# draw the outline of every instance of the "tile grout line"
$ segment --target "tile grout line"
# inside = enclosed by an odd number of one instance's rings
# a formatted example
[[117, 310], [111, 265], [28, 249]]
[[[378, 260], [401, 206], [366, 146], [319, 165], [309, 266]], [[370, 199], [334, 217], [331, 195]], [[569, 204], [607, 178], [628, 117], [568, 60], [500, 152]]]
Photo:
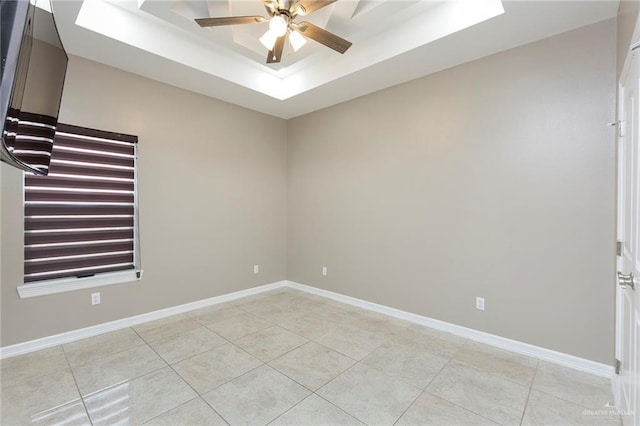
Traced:
[[[318, 340], [327, 335], [333, 331], [332, 329], [326, 333], [312, 340], [311, 341], [324, 347], [329, 349], [355, 360], [355, 361], [359, 362], [363, 360], [369, 355], [377, 350], [381, 347], [386, 343], [386, 338], [378, 345], [372, 350], [368, 352], [365, 356], [360, 359], [358, 359], [353, 356], [344, 353], [334, 348], [328, 346], [318, 341]], [[351, 327], [356, 328], [360, 330], [370, 334], [376, 334], [375, 332], [371, 332], [359, 328], [354, 326]], [[338, 326], [343, 326], [346, 324], [338, 324]]]
[[[334, 330], [333, 325], [329, 331], [314, 339], [310, 339], [282, 325], [275, 321], [288, 320], [287, 318], [278, 316], [280, 310], [293, 309], [290, 307], [279, 307], [277, 303], [273, 306], [278, 309], [274, 313], [277, 319], [269, 319], [269, 310], [259, 316], [255, 313], [247, 310], [237, 305], [231, 304], [229, 308], [234, 307], [241, 311], [238, 315], [246, 314], [253, 318], [269, 323], [271, 325], [259, 330], [250, 333], [234, 340], [230, 340], [209, 327], [208, 325], [189, 315], [194, 310], [178, 314], [194, 321], [198, 325], [192, 329], [179, 331], [163, 338], [148, 341], [141, 336], [132, 326], [127, 328], [131, 329], [141, 340], [141, 342], [129, 347], [105, 356], [101, 356], [93, 360], [79, 364], [75, 368], [83, 367], [90, 364], [95, 361], [99, 361], [103, 360], [109, 356], [120, 354], [124, 352], [140, 348], [144, 345], [148, 346], [159, 358], [165, 365], [156, 369], [134, 377], [126, 379], [125, 382], [129, 382], [153, 373], [168, 366], [185, 384], [194, 391], [196, 396], [188, 400], [145, 421], [149, 422], [163, 415], [168, 412], [184, 405], [198, 398], [202, 399], [223, 421], [229, 423], [209, 402], [204, 399], [203, 395], [229, 383], [263, 366], [266, 366], [281, 375], [288, 378], [299, 385], [310, 393], [306, 396], [270, 421], [267, 423], [272, 423], [292, 410], [313, 395], [318, 397], [332, 405], [342, 412], [356, 420], [361, 421], [359, 419], [332, 402], [323, 397], [317, 393], [360, 364], [365, 367], [373, 369], [384, 376], [398, 382], [412, 387], [416, 389], [421, 389], [415, 386], [401, 378], [392, 375], [374, 366], [371, 366], [365, 363], [366, 359], [386, 344], [394, 342], [393, 337], [393, 332], [385, 332], [380, 334], [382, 338], [381, 343], [372, 350], [367, 352], [365, 356], [360, 359], [356, 359], [337, 350], [316, 341], [330, 333]], [[225, 345], [230, 344], [238, 350], [245, 353], [260, 362], [258, 366], [253, 368], [214, 387], [201, 394], [178, 373], [174, 367], [174, 365], [188, 360]], [[330, 380], [319, 387], [315, 390], [311, 390], [275, 367], [269, 364], [275, 360], [292, 352], [309, 343], [313, 343], [319, 345], [329, 351], [334, 352], [354, 361], [353, 364]], [[152, 345], [160, 340], [169, 339], [182, 335], [186, 332], [198, 329], [199, 327], [203, 327], [210, 331], [220, 338], [221, 342], [225, 342], [176, 362], [172, 364], [166, 361]], [[304, 342], [271, 359], [268, 361], [264, 361], [250, 353], [235, 342], [264, 331], [272, 327], [277, 327], [302, 338]], [[432, 395], [466, 411], [472, 413], [492, 422], [495, 420], [488, 419], [482, 415], [449, 400], [428, 390], [428, 388], [442, 373], [444, 369], [458, 363], [466, 367], [515, 384], [523, 387], [527, 386], [521, 383], [488, 370], [464, 360], [459, 360], [454, 357], [471, 341], [466, 338], [463, 343], [451, 353], [445, 363], [421, 390], [418, 395], [407, 407], [394, 422], [395, 425], [416, 403], [424, 394]], [[521, 426], [525, 417], [533, 390], [536, 390], [546, 395], [576, 406], [576, 407], [589, 408], [581, 403], [577, 403], [557, 396], [551, 393], [534, 389], [534, 385], [536, 378], [540, 372], [541, 361], [537, 360], [534, 373], [529, 383], [527, 395], [520, 418]], [[72, 377], [89, 421], [93, 424], [93, 421], [87, 407], [85, 399], [80, 390], [74, 369], [69, 360], [69, 354], [65, 349], [63, 344], [59, 344], [65, 358], [67, 366], [72, 374]], [[372, 335], [379, 334], [375, 331], [371, 331], [352, 324], [344, 318], [336, 310], [335, 323], [329, 311], [330, 318], [327, 321], [336, 326], [351, 326]], [[325, 318], [321, 313], [321, 308], [307, 307], [299, 315], [304, 316], [316, 314], [321, 318]], [[336, 306], [341, 309], [345, 309], [350, 306], [341, 302], [329, 303], [320, 301], [318, 302], [328, 306]], [[89, 397], [113, 387], [115, 385], [111, 385], [85, 395]], [[298, 319], [298, 315], [293, 315], [292, 320], [294, 321]], [[363, 328], [370, 325], [362, 323]], [[273, 295], [276, 295], [287, 292], [278, 292]], [[262, 300], [253, 300], [256, 302], [262, 302]], [[223, 319], [215, 322], [224, 321], [228, 319]], [[431, 329], [427, 325], [423, 327]], [[341, 308], [343, 304], [346, 308]], [[299, 295], [293, 293], [296, 297]], [[388, 315], [380, 314], [386, 317]], [[251, 301], [245, 303], [251, 303]], [[511, 353], [511, 351], [505, 351]]]
[[[273, 419], [268, 422], [265, 426], [267, 426], [284, 416], [284, 415], [292, 410], [300, 404], [315, 394], [311, 391], [309, 394], [289, 408], [282, 413], [277, 416]], [[309, 389], [305, 387], [305, 389], [307, 389], [308, 390]]]
[[[162, 357], [159, 357], [162, 362], [166, 365], [132, 377], [121, 381], [114, 384], [109, 385], [101, 389], [96, 390], [83, 395], [78, 386], [81, 398], [83, 398], [94, 395], [105, 390], [121, 384], [125, 382], [131, 381], [157, 371], [169, 365], [166, 362]], [[138, 345], [134, 347], [123, 350], [113, 354], [107, 355], [109, 356], [123, 353], [129, 350], [132, 350], [144, 346], [148, 346], [152, 350], [151, 346], [145, 342], [145, 345]], [[94, 361], [91, 361], [77, 366], [78, 368], [87, 366], [89, 364]], [[104, 360], [107, 356], [99, 358], [95, 360], [97, 361]], [[73, 374], [73, 368], [72, 369], [69, 363], [69, 366]], [[74, 381], [75, 379], [75, 373], [74, 375]], [[66, 359], [66, 352], [65, 357]]]
[[397, 424], [397, 423], [405, 414], [416, 402], [425, 392], [424, 390], [421, 390], [418, 394], [408, 406], [403, 411], [396, 419], [393, 423], [394, 426]]
[[536, 377], [538, 373], [539, 366], [539, 362], [537, 360], [536, 362], [536, 366], [535, 371], [531, 379], [530, 386], [529, 384], [529, 389], [520, 420], [520, 425], [522, 425], [527, 409], [529, 402], [530, 397], [533, 390], [533, 384], [535, 381]]
[[[229, 342], [232, 343], [243, 338], [259, 332], [272, 327], [276, 325], [276, 324], [264, 320], [252, 314], [249, 314], [256, 319], [262, 321], [269, 322], [270, 325], [255, 331], [253, 331], [247, 334], [232, 340], [232, 339], [226, 337], [211, 327], [217, 323], [229, 320], [234, 318], [233, 316], [219, 321], [215, 321], [210, 323], [206, 325], [202, 323], [201, 324], [213, 332], [219, 335]], [[243, 315], [242, 313], [237, 315]]]
[[143, 426], [157, 419], [161, 416], [175, 409], [182, 407], [187, 404], [197, 399], [201, 399], [200, 395], [196, 393], [196, 396], [166, 411], [155, 416], [150, 419], [146, 420], [142, 425]]
[[[169, 409], [144, 422], [147, 423], [160, 416], [197, 398], [201, 399], [221, 418], [229, 425], [230, 423], [213, 407], [209, 404], [195, 388], [176, 371], [172, 364], [168, 363], [150, 344], [149, 347], [165, 362], [166, 362], [168, 367], [176, 374], [179, 379], [193, 390], [196, 396], [185, 402], [175, 407]], [[136, 333], [138, 332], [134, 330]]]
[[[226, 342], [212, 347], [196, 354], [191, 355], [183, 359], [176, 361], [171, 364], [164, 359], [153, 347], [152, 344], [164, 339], [169, 338], [182, 333], [182, 331], [166, 337], [161, 339], [157, 339], [152, 341], [148, 341], [143, 337], [132, 327], [133, 331], [141, 338], [143, 342], [147, 345], [168, 365], [176, 364], [181, 362], [186, 361], [210, 351], [221, 347], [228, 344], [232, 344], [239, 349], [243, 350], [232, 342], [235, 342], [231, 340], [212, 329], [206, 324], [195, 318], [189, 316], [188, 312], [183, 314], [196, 321], [200, 326], [186, 331], [195, 330], [200, 327], [204, 327], [211, 332], [225, 341]], [[205, 308], [199, 308], [202, 309], [207, 309]], [[254, 355], [248, 354], [252, 356]]]
[[91, 425], [93, 425], [93, 421], [90, 414], [85, 401], [82, 393], [80, 389], [72, 367], [70, 363], [66, 352], [64, 349], [63, 345], [60, 345], [62, 351], [65, 357], [69, 370], [70, 371], [79, 396], [80, 400], [82, 403], [86, 413], [87, 417], [88, 418]]
[[268, 365], [264, 363], [260, 365], [250, 369], [243, 373], [224, 382], [219, 384], [212, 388], [207, 390], [202, 393], [195, 391], [199, 394], [197, 395], [201, 396], [206, 403], [206, 400], [203, 395], [219, 388], [220, 387], [225, 385], [255, 370], [266, 365]]
[[[198, 391], [185, 379], [176, 371], [172, 364], [166, 363], [178, 377], [184, 382], [196, 393], [197, 397], [201, 398], [205, 403], [229, 425], [231, 423], [219, 413], [203, 396], [204, 393], [210, 392], [232, 381], [241, 376], [257, 369], [266, 364], [261, 360], [255, 357], [225, 338], [226, 337], [219, 335], [228, 342], [224, 344], [202, 352], [198, 354], [175, 363], [174, 364], [190, 359], [207, 352], [223, 346], [229, 344], [246, 353], [257, 360], [261, 362], [261, 364], [243, 373], [239, 376], [230, 379], [202, 393]], [[157, 353], [154, 348], [149, 345], [154, 352], [164, 361], [161, 355]]]
[[[140, 343], [134, 345], [126, 348], [106, 355], [102, 355], [92, 360], [83, 362], [74, 367], [81, 367], [87, 364], [91, 363], [95, 361], [101, 360], [109, 356], [119, 354], [126, 351], [142, 346], [148, 343], [138, 335], [141, 339]], [[137, 335], [131, 326], [126, 328], [118, 330], [111, 332], [105, 333], [99, 336], [104, 336], [111, 333], [115, 333], [124, 330], [131, 329]], [[67, 353], [64, 349], [64, 344], [61, 345], [66, 356]], [[70, 343], [77, 343], [85, 339], [83, 339]], [[90, 346], [100, 345], [104, 345], [104, 342], [99, 344], [92, 345]], [[86, 339], [90, 339], [93, 337], [88, 337]], [[98, 336], [94, 336], [94, 337], [98, 337]]]
[[[345, 373], [359, 362], [359, 361], [332, 349], [317, 343], [311, 340], [307, 340], [307, 342], [265, 363], [269, 367], [278, 373], [286, 377], [310, 392], [310, 394], [302, 400], [297, 403], [292, 407], [285, 411], [285, 413], [291, 410], [295, 406], [312, 395], [315, 395], [332, 404], [337, 408], [355, 418], [355, 417], [348, 413], [343, 409], [339, 407], [317, 394], [316, 391], [320, 389], [334, 380], [338, 377]], [[305, 385], [294, 378], [289, 376], [286, 372], [285, 373], [269, 363], [299, 348], [310, 343], [316, 344], [324, 348], [329, 351], [334, 352], [349, 359], [354, 362], [351, 366], [337, 374], [337, 375], [313, 391]], [[283, 412], [282, 414], [271, 422], [285, 414]], [[357, 417], [356, 420], [361, 421]]]
[[[247, 371], [218, 385], [213, 388], [208, 390], [203, 393], [208, 393], [213, 391], [231, 382], [264, 366], [267, 366], [275, 371], [279, 373], [279, 371], [274, 369], [274, 368], [263, 362], [262, 364]], [[196, 391], [199, 397], [210, 407], [229, 425], [232, 424], [225, 418], [205, 399], [203, 395]], [[277, 417], [274, 419], [271, 421], [276, 421]], [[187, 381], [183, 379], [185, 382]]]
[[521, 383], [523, 382], [518, 382], [511, 379], [494, 373], [483, 368], [464, 361], [459, 360], [451, 358], [451, 360], [459, 363], [464, 366], [489, 375], [495, 378], [508, 381], [512, 384], [514, 384], [524, 388], [528, 388], [528, 385]]
[[[417, 398], [421, 395], [424, 390], [417, 387], [412, 384], [405, 381], [401, 379], [388, 374], [385, 372], [377, 368], [364, 363], [364, 360], [383, 346], [391, 340], [388, 337], [391, 332], [384, 332], [384, 338], [380, 344], [372, 350], [367, 353], [362, 359], [358, 360], [349, 355], [345, 354], [334, 348], [325, 345], [316, 341], [332, 331], [331, 330], [326, 333], [314, 339], [308, 339], [307, 343], [314, 343], [323, 347], [331, 351], [335, 352], [348, 358], [356, 362], [351, 366], [323, 385], [315, 391], [311, 391], [315, 394], [320, 397], [321, 396], [316, 394], [316, 391], [323, 387], [327, 385], [341, 375], [346, 373], [350, 369], [359, 363], [361, 363], [366, 367], [371, 368], [386, 376], [386, 377], [417, 389], [421, 390], [420, 394], [417, 396], [409, 407], [414, 403]], [[279, 370], [275, 367], [270, 365], [269, 363], [274, 360], [304, 345], [303, 344], [283, 354], [276, 357], [271, 360], [265, 363], [269, 366], [290, 379], [306, 388], [303, 384], [298, 382], [293, 378], [290, 377], [285, 373]], [[340, 322], [335, 322], [331, 319], [326, 320], [333, 323], [337, 326], [348, 326], [351, 325], [346, 323]], [[375, 335], [379, 333], [371, 331], [356, 326], [352, 326], [358, 329], [367, 333]], [[276, 323], [275, 322], [275, 326], [288, 330], [286, 328]], [[405, 326], [400, 328], [404, 330], [405, 328], [410, 326], [410, 323]], [[308, 312], [302, 315], [307, 315], [310, 313], [314, 313], [315, 311]], [[469, 340], [466, 338], [463, 345]], [[436, 375], [445, 367], [443, 366]], [[270, 321], [266, 317], [265, 320]], [[292, 333], [296, 333], [290, 329]], [[338, 305], [342, 305], [340, 302]], [[454, 355], [452, 355], [448, 358], [450, 358]], [[327, 305], [330, 306], [335, 306], [333, 305]], [[254, 313], [253, 315], [258, 316]], [[460, 348], [455, 351], [457, 352]], [[339, 308], [341, 306], [336, 306]], [[340, 407], [336, 407], [340, 409]]]
[[331, 401], [318, 394], [315, 392], [312, 394], [318, 397], [327, 402], [346, 414], [364, 425], [367, 425], [367, 423], [361, 420], [357, 417], [344, 409], [340, 407]]
[[[255, 368], [248, 371], [239, 376], [238, 377], [242, 377], [241, 376], [250, 372], [258, 368], [263, 365], [267, 365], [279, 373], [284, 375], [284, 376], [288, 377], [287, 375], [281, 372], [268, 364], [268, 362], [264, 362], [258, 358], [249, 353], [245, 350], [234, 343], [234, 341], [230, 341], [226, 338], [223, 336], [219, 336], [223, 339], [228, 343], [231, 344], [238, 349], [257, 359], [261, 362], [261, 365], [256, 367]], [[368, 367], [363, 361], [367, 356], [374, 352], [382, 346], [387, 342], [386, 338], [382, 343], [373, 350], [368, 353], [362, 360], [355, 360], [353, 358], [343, 354], [342, 355], [346, 356], [350, 359], [354, 360], [356, 362], [355, 363], [347, 369], [341, 373], [333, 379], [321, 387], [323, 387], [334, 380], [341, 375], [345, 373], [349, 370], [354, 367], [358, 364], [362, 364]], [[140, 336], [140, 337], [160, 358], [164, 360], [150, 344], [150, 343]], [[207, 391], [208, 392], [213, 390], [231, 381], [236, 379], [237, 377], [236, 377], [235, 377]], [[373, 368], [377, 371], [378, 371], [384, 375], [395, 380], [400, 380], [396, 378], [378, 370], [378, 369]], [[316, 342], [313, 342], [320, 345], [328, 349], [329, 350], [334, 351], [338, 353], [340, 353], [340, 352]], [[173, 371], [181, 377], [175, 370], [171, 364], [167, 363], [166, 364], [171, 367]], [[198, 395], [202, 398], [202, 394], [201, 394], [194, 389], [192, 388], [196, 393]], [[287, 353], [292, 351], [298, 348], [303, 345], [301, 345], [295, 348], [294, 348], [287, 352]], [[314, 394], [315, 394], [323, 399], [320, 395], [317, 395], [315, 391], [311, 391], [313, 395]], [[220, 415], [212, 406], [211, 408], [219, 415]], [[339, 409], [344, 412], [344, 411], [341, 407], [336, 406]], [[309, 340], [308, 341], [303, 344], [305, 344], [313, 341]], [[331, 403], [331, 401], [327, 401], [330, 403], [335, 406], [335, 404]], [[227, 420], [223, 418], [225, 417], [219, 416], [222, 418], [226, 421]], [[453, 354], [450, 358], [450, 361], [453, 357]], [[204, 351], [200, 353], [200, 354], [205, 352], [207, 352], [208, 351]], [[192, 357], [198, 356], [199, 354], [197, 354]], [[294, 379], [290, 378], [292, 380], [297, 383]], [[206, 400], [204, 401], [210, 406]], [[258, 330], [260, 331], [254, 332], [256, 333], [263, 330]], [[218, 346], [217, 347], [223, 346], [225, 344]], [[137, 333], [136, 329], [133, 331]], [[281, 327], [276, 324], [275, 326]], [[406, 383], [401, 380], [400, 381], [404, 383]], [[304, 387], [304, 385], [300, 384], [300, 385]], [[162, 413], [158, 415], [161, 415], [165, 413]], [[351, 414], [347, 413], [348, 414], [353, 417]], [[213, 348], [209, 350], [216, 349], [214, 348]], [[218, 334], [214, 332], [217, 336]], [[180, 362], [185, 361], [181, 360]], [[305, 387], [307, 390], [309, 389]], [[205, 326], [206, 328], [206, 325], [202, 325]], [[255, 333], [250, 333], [253, 334]], [[446, 363], [445, 366], [447, 365]], [[374, 367], [369, 367], [372, 368]], [[153, 370], [156, 371], [158, 370]], [[150, 373], [145, 373], [148, 374]], [[137, 376], [140, 377], [142, 376]], [[419, 394], [418, 397], [420, 396]]]
[[[273, 360], [285, 355], [286, 354], [293, 351], [310, 342], [318, 344], [328, 349], [329, 350], [334, 351], [341, 354], [341, 355], [346, 356], [351, 359], [353, 358], [334, 349], [324, 345], [316, 341], [318, 339], [325, 335], [323, 335], [314, 339], [308, 339], [296, 333], [292, 330], [289, 330], [276, 322], [273, 321], [264, 316], [258, 315], [254, 312], [249, 311], [242, 308], [234, 304], [234, 306], [242, 310], [248, 314], [261, 320], [263, 320], [272, 324], [272, 326], [266, 328], [261, 330], [256, 331], [233, 341], [229, 340], [223, 336], [220, 336], [229, 343], [234, 344], [236, 347], [245, 352], [248, 352], [234, 343], [234, 342], [243, 338], [247, 337], [265, 330], [272, 327], [277, 327], [291, 332], [307, 340], [306, 342], [293, 348], [282, 354], [281, 354], [274, 358], [268, 361], [263, 361], [259, 359], [263, 364], [268, 366], [276, 371], [281, 374], [282, 374], [307, 389], [306, 386], [303, 385], [279, 370], [269, 364]], [[454, 358], [456, 353], [470, 340], [466, 339], [460, 348], [459, 348], [451, 355], [449, 357], [446, 364], [436, 373], [432, 379], [422, 391], [398, 419], [407, 411], [424, 392], [431, 393], [425, 390], [428, 386], [440, 373]], [[329, 382], [322, 386], [323, 387], [341, 375], [345, 373], [359, 363], [361, 363], [366, 366], [370, 367], [362, 361], [367, 358], [366, 357], [377, 350], [381, 347], [386, 343], [387, 343], [388, 339], [385, 339], [384, 341], [360, 360], [356, 360], [355, 364], [350, 367], [346, 370], [341, 373]], [[399, 380], [402, 382], [411, 386], [414, 386], [407, 383], [395, 377], [389, 375], [382, 371], [375, 368], [376, 367], [371, 367], [375, 369], [383, 374], [388, 377], [395, 380]], [[465, 363], [463, 361], [463, 364], [480, 371], [485, 371], [475, 367], [474, 365]], [[208, 328], [207, 324], [201, 322], [194, 318], [192, 318], [203, 326]], [[301, 314], [306, 315], [310, 314], [314, 312], [314, 310], [307, 312]], [[459, 407], [471, 412], [474, 412], [464, 407]], [[299, 404], [302, 401], [300, 401], [288, 410], [287, 411]], [[338, 322], [334, 323], [339, 326], [340, 325], [345, 325]], [[493, 375], [496, 377], [503, 378], [500, 376], [496, 376], [490, 372], [486, 372]], [[521, 384], [506, 378], [505, 379], [514, 382], [512, 383]], [[312, 393], [317, 395], [315, 391], [312, 391]], [[218, 333], [210, 329], [212, 331], [218, 335]], [[254, 356], [250, 352], [249, 355]], [[328, 321], [333, 322], [332, 319]], [[247, 373], [246, 371], [243, 375]], [[531, 383], [530, 387], [533, 385]], [[236, 378], [229, 380], [230, 381]], [[203, 353], [207, 351], [203, 351]], [[225, 382], [225, 384], [229, 382]], [[222, 386], [222, 384], [218, 386]], [[453, 404], [457, 406], [457, 404]], [[365, 331], [369, 330], [362, 330]]]
[[[355, 359], [348, 355], [326, 346], [316, 341], [318, 339], [331, 332], [329, 331], [314, 339], [310, 339], [278, 323], [273, 321], [264, 316], [258, 315], [254, 312], [242, 308], [240, 303], [240, 305], [234, 305], [234, 307], [242, 310], [246, 313], [260, 320], [268, 322], [272, 325], [263, 329], [255, 331], [232, 341], [227, 339], [231, 343], [257, 333], [263, 331], [268, 328], [274, 327], [278, 327], [285, 330], [297, 335], [298, 336], [307, 340], [305, 344], [309, 342], [313, 342], [316, 343], [352, 359]], [[304, 316], [316, 313], [316, 309], [308, 310], [300, 315]], [[337, 326], [348, 325], [337, 322], [330, 320], [326, 320], [333, 323]], [[207, 325], [194, 318], [197, 321], [214, 332], [216, 331], [212, 329]], [[297, 347], [287, 352], [287, 353], [291, 351], [296, 349]], [[327, 304], [324, 302], [320, 302], [318, 303]], [[224, 320], [216, 321], [214, 322], [219, 322]], [[266, 362], [266, 364], [274, 359]], [[279, 355], [277, 358], [282, 355]], [[299, 347], [303, 345], [299, 345]]]
[[[181, 334], [197, 329], [201, 324], [196, 320], [192, 318], [184, 313], [180, 313], [178, 314], [145, 323], [137, 325], [130, 327], [143, 341], [149, 345], [164, 339], [172, 337], [177, 334]], [[184, 321], [182, 320], [187, 319], [194, 321], [199, 325], [192, 328], [188, 328], [166, 336], [153, 339], [148, 339], [144, 337], [134, 328], [149, 324], [158, 321], [166, 321], [174, 317], [186, 317], [174, 322]], [[166, 325], [170, 325], [173, 323], [169, 322], [166, 324], [160, 325], [161, 328]]]
[[[486, 420], [495, 424], [499, 424], [498, 422], [488, 418], [485, 416], [467, 407], [462, 406], [455, 402], [451, 401], [443, 396], [435, 394], [428, 390], [427, 389], [431, 384], [444, 369], [453, 361], [460, 362], [460, 361], [455, 359], [455, 355], [471, 340], [466, 338], [465, 340], [456, 351], [451, 354], [447, 362], [431, 380], [424, 389], [423, 393], [425, 393], [441, 399], [461, 409], [471, 413], [480, 417]], [[465, 363], [464, 365], [474, 367]]]
[[[204, 393], [210, 392], [238, 378], [267, 364], [260, 359], [254, 356], [228, 339], [205, 326], [207, 328], [228, 342], [212, 348], [171, 364], [167, 363], [178, 376], [193, 389], [196, 394], [200, 397], [228, 424], [227, 420], [210, 405], [203, 396]], [[173, 367], [174, 364], [177, 364], [221, 347], [228, 344], [234, 346], [234, 347], [260, 362], [260, 365], [250, 369], [243, 373], [209, 389], [201, 393], [191, 386]], [[163, 361], [165, 360], [158, 354]], [[155, 352], [155, 349], [151, 349]]]
[[[526, 387], [521, 384], [502, 377], [494, 374], [486, 370], [480, 368], [473, 365], [462, 362], [453, 358], [453, 355], [447, 364], [448, 365], [452, 361], [460, 362], [464, 366], [470, 368], [479, 372], [487, 374], [495, 378], [502, 379], [523, 387]], [[496, 420], [492, 420], [470, 408], [461, 405], [450, 400], [444, 396], [435, 394], [429, 391], [428, 392], [425, 387], [425, 391], [432, 395], [444, 400], [463, 409], [481, 417], [490, 421], [497, 424], [501, 424]]]
[[313, 390], [313, 394], [314, 394], [328, 402], [333, 405], [337, 408], [353, 417], [357, 420], [366, 425], [367, 423], [339, 406], [331, 401], [323, 397], [319, 394], [317, 392], [324, 388], [345, 374], [356, 366], [361, 363], [361, 361], [357, 361], [345, 370], [329, 381], [314, 391]]
[[458, 351], [462, 350], [461, 349], [468, 340], [468, 339], [454, 352], [453, 352], [447, 361], [438, 371], [424, 387], [418, 395], [412, 402], [401, 414], [395, 421], [393, 424], [395, 426], [397, 423], [406, 413], [416, 402], [423, 394], [427, 393], [427, 388], [444, 369], [450, 362]]
[[[197, 320], [193, 319], [207, 329], [223, 339], [226, 343], [216, 346], [175, 362], [172, 364], [168, 363], [150, 344], [146, 343], [184, 382], [193, 389], [197, 396], [200, 398], [209, 406], [228, 424], [230, 424], [203, 396], [203, 394], [210, 392], [238, 378], [267, 364], [260, 359], [254, 356], [227, 338], [211, 329], [206, 325]], [[192, 359], [205, 353], [226, 345], [231, 345], [260, 362], [261, 364], [237, 376], [217, 385], [216, 386], [201, 393], [198, 391], [185, 379], [176, 371], [173, 365]]]
[[[288, 378], [304, 388], [313, 394], [318, 390], [323, 387], [330, 382], [350, 369], [354, 365], [359, 361], [348, 358], [355, 362], [351, 366], [339, 373], [335, 377], [331, 379], [327, 382], [323, 384], [315, 390], [313, 390], [308, 387], [294, 378], [289, 376], [288, 374], [280, 370], [275, 366], [274, 366], [269, 363], [281, 357], [279, 356], [264, 364], [280, 374]], [[308, 342], [280, 356], [283, 356], [290, 352], [303, 346], [310, 343], [316, 343], [309, 340]], [[330, 350], [332, 349], [326, 348]]]
[[533, 386], [531, 390], [535, 390], [537, 392], [542, 393], [547, 396], [550, 397], [557, 399], [565, 403], [571, 404], [581, 408], [585, 410], [593, 410], [593, 407], [591, 407], [569, 400], [539, 389], [533, 389]]

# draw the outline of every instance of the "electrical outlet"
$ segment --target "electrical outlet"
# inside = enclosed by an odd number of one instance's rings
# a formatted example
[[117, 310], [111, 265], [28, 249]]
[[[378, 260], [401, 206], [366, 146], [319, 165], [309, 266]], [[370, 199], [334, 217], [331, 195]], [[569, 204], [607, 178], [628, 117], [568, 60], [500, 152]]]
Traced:
[[254, 265], [253, 268], [253, 272], [254, 274], [258, 274], [259, 272], [259, 265]]
[[481, 310], [485, 310], [485, 299], [482, 297], [476, 297], [476, 309]]
[[322, 269], [322, 276], [327, 276], [328, 271], [326, 266], [323, 266]]
[[91, 304], [93, 305], [97, 305], [101, 303], [101, 296], [99, 292], [95, 293], [92, 293], [91, 296]]

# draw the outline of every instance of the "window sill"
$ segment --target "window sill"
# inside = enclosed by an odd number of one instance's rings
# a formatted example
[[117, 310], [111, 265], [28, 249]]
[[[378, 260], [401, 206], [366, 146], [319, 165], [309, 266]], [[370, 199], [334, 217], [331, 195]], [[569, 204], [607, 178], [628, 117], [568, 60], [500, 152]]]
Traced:
[[[97, 276], [78, 278], [67, 278], [55, 279], [26, 284], [17, 287], [17, 291], [21, 299], [27, 298], [53, 294], [103, 286], [139, 281], [140, 279], [137, 275], [135, 270], [127, 270], [123, 271], [104, 273]], [[139, 277], [142, 277], [142, 270]]]

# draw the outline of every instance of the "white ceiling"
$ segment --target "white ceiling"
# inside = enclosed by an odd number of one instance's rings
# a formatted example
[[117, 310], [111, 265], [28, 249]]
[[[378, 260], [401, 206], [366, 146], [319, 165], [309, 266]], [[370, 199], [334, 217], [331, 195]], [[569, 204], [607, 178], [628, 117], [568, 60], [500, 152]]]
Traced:
[[267, 15], [261, 0], [52, 0], [57, 26], [66, 50], [70, 53], [199, 93], [279, 117], [291, 118], [507, 49], [616, 16], [619, 0], [554, 1], [488, 0], [341, 0], [297, 21], [307, 20], [352, 42], [352, 46], [343, 56], [311, 40], [296, 53], [286, 44], [281, 64], [266, 65], [267, 51], [257, 40], [269, 28], [267, 23], [201, 29], [193, 18], [244, 15]]

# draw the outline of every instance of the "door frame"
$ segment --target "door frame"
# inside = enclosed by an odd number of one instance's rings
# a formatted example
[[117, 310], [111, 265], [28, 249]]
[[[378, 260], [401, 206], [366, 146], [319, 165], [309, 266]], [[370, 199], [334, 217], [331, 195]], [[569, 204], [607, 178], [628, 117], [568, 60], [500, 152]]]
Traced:
[[[620, 142], [620, 134], [625, 135], [626, 130], [624, 120], [624, 109], [623, 82], [629, 72], [634, 54], [640, 55], [640, 47], [635, 50], [635, 54], [631, 47], [640, 42], [640, 16], [638, 16], [630, 43], [626, 50], [626, 54], [619, 78], [617, 77], [616, 122], [612, 124], [616, 126], [615, 139], [615, 172], [616, 186], [615, 215], [616, 243], [622, 240], [621, 233], [622, 235], [621, 223], [619, 216], [623, 208], [620, 196], [622, 183], [619, 178], [619, 169], [620, 153], [622, 148]], [[618, 285], [617, 271], [619, 271], [622, 261], [620, 257], [615, 252], [615, 271], [613, 279], [615, 291], [614, 346], [614, 361], [620, 359], [622, 350], [621, 335], [623, 329], [620, 305], [623, 301], [622, 296], [623, 289]], [[615, 406], [620, 409], [620, 401], [621, 377], [614, 372], [611, 383]]]

